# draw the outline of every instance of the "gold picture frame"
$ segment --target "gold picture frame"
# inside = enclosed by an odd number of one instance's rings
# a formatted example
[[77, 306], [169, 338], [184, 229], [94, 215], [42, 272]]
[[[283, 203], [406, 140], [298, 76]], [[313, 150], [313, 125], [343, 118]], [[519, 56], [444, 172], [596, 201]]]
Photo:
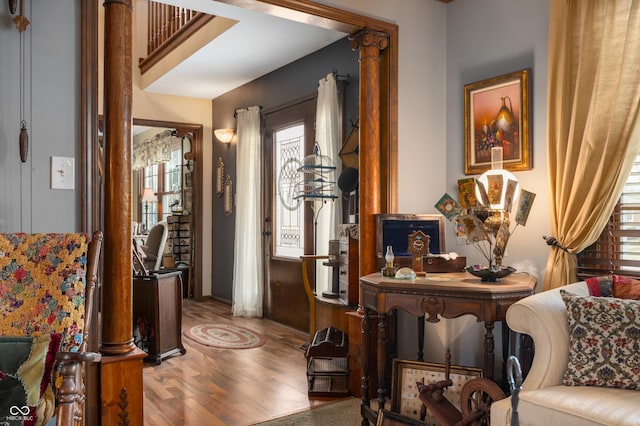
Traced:
[[532, 170], [532, 142], [530, 122], [530, 88], [531, 68], [473, 83], [464, 86], [465, 168], [466, 175], [483, 173], [491, 168], [491, 148], [498, 146], [503, 147], [503, 168], [510, 171]]
[[[445, 364], [423, 362], [398, 359], [394, 359], [392, 374], [392, 396], [391, 411], [409, 418], [420, 419], [420, 414], [423, 405], [419, 398], [416, 382], [422, 382], [426, 384], [434, 383], [445, 379]], [[461, 390], [467, 380], [484, 376], [481, 368], [458, 366], [450, 365], [450, 378], [453, 384], [444, 391], [444, 396], [460, 411]], [[430, 425], [437, 421], [427, 410], [425, 422]]]

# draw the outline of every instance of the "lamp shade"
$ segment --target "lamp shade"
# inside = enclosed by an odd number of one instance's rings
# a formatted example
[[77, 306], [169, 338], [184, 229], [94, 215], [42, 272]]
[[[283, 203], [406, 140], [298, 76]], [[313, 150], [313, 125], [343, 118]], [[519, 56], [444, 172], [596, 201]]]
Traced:
[[144, 202], [155, 202], [157, 201], [157, 197], [156, 195], [151, 188], [144, 188], [141, 197], [141, 201]]
[[233, 139], [235, 134], [235, 130], [233, 129], [216, 129], [215, 128], [214, 133], [217, 139], [221, 142], [226, 144], [230, 144], [231, 143]]

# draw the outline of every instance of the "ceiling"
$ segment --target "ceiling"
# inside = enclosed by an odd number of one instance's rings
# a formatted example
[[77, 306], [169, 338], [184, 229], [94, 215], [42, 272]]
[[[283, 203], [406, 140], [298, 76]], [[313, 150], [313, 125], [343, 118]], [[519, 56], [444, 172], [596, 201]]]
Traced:
[[185, 7], [202, 12], [239, 21], [203, 47], [145, 87], [144, 91], [198, 98], [213, 99], [231, 90], [327, 46], [348, 34], [265, 14], [257, 11], [247, 10], [212, 0], [163, 0], [162, 3]]

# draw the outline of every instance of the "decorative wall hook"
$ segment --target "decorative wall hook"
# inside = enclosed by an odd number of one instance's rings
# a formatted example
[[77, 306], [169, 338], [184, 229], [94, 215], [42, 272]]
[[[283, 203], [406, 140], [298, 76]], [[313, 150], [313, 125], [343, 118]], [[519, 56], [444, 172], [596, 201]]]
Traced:
[[[24, 16], [23, 11], [23, 0], [20, 0], [20, 11], [19, 15], [15, 16], [13, 20], [19, 32], [24, 32], [29, 24], [29, 20]], [[15, 6], [16, 0], [9, 0], [9, 4], [10, 10], [13, 10], [12, 14], [15, 13]]]
[[19, 137], [19, 144], [20, 158], [22, 163], [26, 162], [28, 154], [28, 147], [29, 143], [28, 138], [28, 134], [26, 125], [26, 121], [23, 120], [21, 123], [21, 127]]

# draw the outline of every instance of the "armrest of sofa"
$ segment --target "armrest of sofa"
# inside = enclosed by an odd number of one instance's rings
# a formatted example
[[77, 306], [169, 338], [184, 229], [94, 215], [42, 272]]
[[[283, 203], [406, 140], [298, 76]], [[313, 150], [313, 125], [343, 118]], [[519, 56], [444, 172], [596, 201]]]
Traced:
[[[533, 339], [535, 351], [532, 366], [522, 386], [522, 390], [532, 390], [560, 384], [568, 362], [568, 352], [569, 340], [566, 308], [559, 293], [560, 289], [556, 288], [527, 297], [512, 305], [507, 312], [506, 318], [509, 326], [512, 330], [529, 335]], [[589, 295], [587, 284], [582, 281], [561, 288], [578, 295]]]

